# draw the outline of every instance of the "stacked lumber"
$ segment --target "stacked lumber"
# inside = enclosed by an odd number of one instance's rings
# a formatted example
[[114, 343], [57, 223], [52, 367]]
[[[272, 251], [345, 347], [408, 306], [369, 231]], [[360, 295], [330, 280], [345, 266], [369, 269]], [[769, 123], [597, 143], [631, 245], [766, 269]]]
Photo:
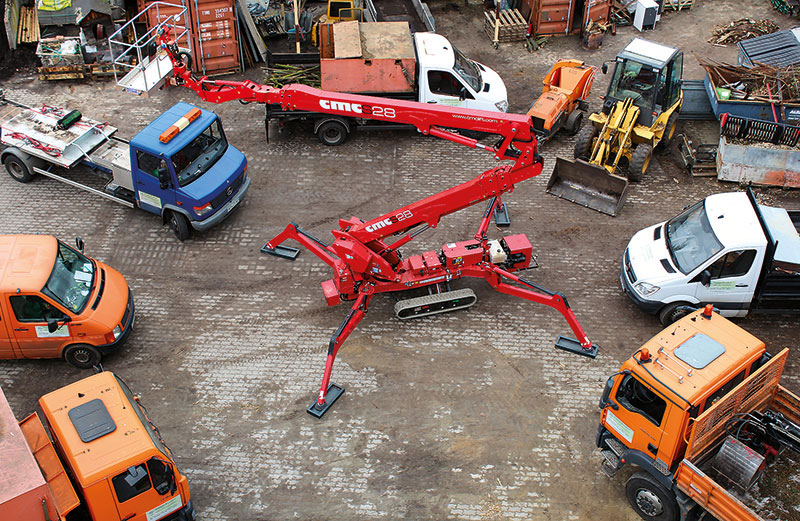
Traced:
[[747, 18], [743, 18], [724, 25], [716, 25], [712, 33], [712, 37], [707, 41], [710, 43], [723, 46], [732, 43], [736, 43], [748, 39], [767, 34], [773, 33], [779, 30], [778, 25], [767, 19], [755, 20]]
[[[484, 29], [488, 37], [495, 43], [500, 42], [521, 41], [526, 39], [528, 24], [518, 9], [507, 9], [499, 11], [499, 17], [497, 17], [494, 11], [485, 11]], [[499, 18], [499, 27], [496, 26]]]
[[320, 65], [312, 66], [281, 64], [276, 64], [272, 66], [264, 68], [266, 83], [272, 87], [279, 88], [289, 84], [298, 83], [318, 88], [321, 86]]
[[680, 11], [683, 9], [688, 9], [693, 6], [694, 0], [664, 0], [663, 7], [671, 10]]
[[20, 9], [19, 21], [17, 35], [17, 43], [27, 43], [38, 42], [40, 38], [40, 31], [37, 10], [35, 6], [21, 6]]
[[766, 103], [800, 103], [800, 65], [794, 65], [786, 67], [776, 67], [763, 64], [752, 68], [731, 65], [710, 60], [700, 60], [700, 64], [707, 72], [716, 87], [731, 89], [733, 99], [743, 99]]
[[81, 79], [88, 78], [94, 80], [114, 78], [114, 69], [112, 64], [108, 63], [95, 63], [93, 64], [85, 64], [61, 66], [38, 67], [39, 80], [47, 81], [60, 80]]

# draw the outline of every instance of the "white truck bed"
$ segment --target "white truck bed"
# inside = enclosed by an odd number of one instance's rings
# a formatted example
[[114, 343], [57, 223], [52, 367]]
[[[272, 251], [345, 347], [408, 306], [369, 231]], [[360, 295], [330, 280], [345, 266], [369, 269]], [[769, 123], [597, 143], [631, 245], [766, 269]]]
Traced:
[[[39, 109], [25, 108], [9, 104], [0, 107], [0, 141], [3, 145], [16, 147], [33, 156], [39, 157], [50, 163], [66, 168], [71, 168], [84, 159], [90, 159], [91, 152], [116, 132], [117, 128], [85, 117], [65, 130], [58, 130], [57, 125], [58, 120], [69, 112], [65, 109], [48, 110], [47, 108]], [[36, 146], [35, 141], [51, 149], [49, 153]]]
[[795, 226], [786, 210], [781, 208], [770, 207], [759, 205], [760, 210], [772, 237], [777, 242], [777, 246], [774, 256], [774, 262], [780, 264], [786, 265], [795, 269], [800, 270], [800, 237]]

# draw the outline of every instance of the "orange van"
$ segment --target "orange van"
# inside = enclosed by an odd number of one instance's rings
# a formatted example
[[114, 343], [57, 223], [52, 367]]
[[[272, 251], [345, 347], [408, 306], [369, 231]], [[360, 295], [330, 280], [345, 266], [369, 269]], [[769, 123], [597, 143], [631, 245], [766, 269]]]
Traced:
[[52, 358], [61, 357], [77, 368], [89, 368], [98, 363], [102, 356], [120, 347], [131, 333], [135, 319], [133, 296], [124, 277], [114, 269], [83, 254], [83, 242], [76, 239], [77, 248], [71, 247], [52, 236], [40, 235], [0, 235], [0, 359], [37, 358]]

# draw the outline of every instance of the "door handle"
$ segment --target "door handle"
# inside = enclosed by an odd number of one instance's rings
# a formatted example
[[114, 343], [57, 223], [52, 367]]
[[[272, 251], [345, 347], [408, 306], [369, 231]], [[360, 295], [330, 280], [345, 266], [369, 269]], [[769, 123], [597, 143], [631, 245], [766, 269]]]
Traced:
[[657, 452], [658, 448], [651, 443], [648, 443], [648, 447], [647, 447], [650, 452], [655, 455]]
[[739, 288], [748, 287], [749, 287], [749, 284], [736, 284], [735, 287]]
[[29, 331], [29, 328], [16, 328], [13, 330], [18, 331]]

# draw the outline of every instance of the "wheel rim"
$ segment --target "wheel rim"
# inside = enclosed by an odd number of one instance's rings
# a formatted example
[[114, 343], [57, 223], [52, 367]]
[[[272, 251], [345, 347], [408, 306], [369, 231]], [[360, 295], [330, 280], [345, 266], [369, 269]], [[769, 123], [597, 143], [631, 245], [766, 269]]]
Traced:
[[655, 493], [648, 489], [639, 489], [636, 493], [636, 504], [641, 511], [648, 516], [653, 517], [661, 515], [664, 511], [662, 502]]
[[177, 218], [174, 213], [170, 218], [170, 223], [173, 230], [177, 230], [178, 225]]
[[86, 349], [77, 349], [73, 351], [72, 356], [75, 361], [80, 364], [86, 364], [90, 363], [93, 357], [90, 351]]
[[335, 128], [329, 128], [325, 130], [324, 135], [326, 141], [331, 142], [335, 142], [340, 139], [341, 133], [339, 129]]
[[9, 161], [6, 166], [10, 174], [14, 177], [18, 179], [22, 179], [24, 177], [24, 173], [23, 169], [21, 165], [15, 161]]

